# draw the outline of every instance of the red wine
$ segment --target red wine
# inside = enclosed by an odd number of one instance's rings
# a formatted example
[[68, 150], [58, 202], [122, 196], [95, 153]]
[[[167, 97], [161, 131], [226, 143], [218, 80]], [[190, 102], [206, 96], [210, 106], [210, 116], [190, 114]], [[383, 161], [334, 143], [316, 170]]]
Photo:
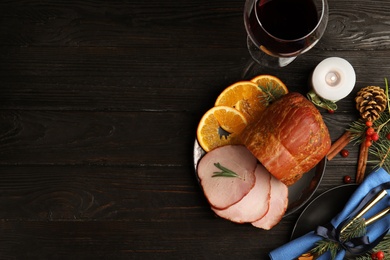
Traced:
[[304, 38], [317, 27], [318, 20], [318, 16], [316, 7], [312, 0], [257, 0], [256, 4], [249, 15], [247, 23], [248, 31], [252, 41], [261, 48], [275, 55], [288, 56], [301, 51], [313, 44], [316, 39]]
[[310, 0], [259, 0], [256, 6], [257, 11], [257, 15], [265, 30], [275, 37], [285, 40], [295, 40], [303, 37], [312, 31], [315, 27], [318, 21], [317, 11], [314, 3]]

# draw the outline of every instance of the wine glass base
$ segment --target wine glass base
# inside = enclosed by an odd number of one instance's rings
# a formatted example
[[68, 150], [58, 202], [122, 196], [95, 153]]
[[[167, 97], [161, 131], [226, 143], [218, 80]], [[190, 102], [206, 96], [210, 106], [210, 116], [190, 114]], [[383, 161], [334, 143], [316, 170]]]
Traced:
[[281, 68], [286, 66], [296, 59], [296, 57], [292, 57], [284, 58], [272, 56], [267, 54], [260, 50], [258, 46], [253, 43], [249, 36], [247, 38], [247, 44], [248, 50], [253, 59], [254, 60], [259, 64], [265, 67], [274, 68]]

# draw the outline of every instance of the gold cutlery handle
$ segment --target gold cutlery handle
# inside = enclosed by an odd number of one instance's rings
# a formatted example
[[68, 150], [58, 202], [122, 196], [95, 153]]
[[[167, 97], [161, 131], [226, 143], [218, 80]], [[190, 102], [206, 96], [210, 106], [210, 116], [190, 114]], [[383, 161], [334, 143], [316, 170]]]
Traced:
[[341, 229], [340, 233], [341, 233], [347, 229], [355, 220], [360, 218], [378, 202], [385, 196], [386, 196], [387, 192], [386, 190], [383, 190], [377, 195], [365, 206], [364, 207], [350, 222]]
[[386, 215], [390, 212], [390, 207], [387, 207], [387, 208], [378, 213], [365, 221], [365, 223], [367, 226], [378, 220]]

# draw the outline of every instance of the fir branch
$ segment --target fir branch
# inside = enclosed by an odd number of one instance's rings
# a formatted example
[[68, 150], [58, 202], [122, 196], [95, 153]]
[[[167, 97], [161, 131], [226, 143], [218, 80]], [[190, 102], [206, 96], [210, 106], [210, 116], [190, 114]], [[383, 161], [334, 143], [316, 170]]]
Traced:
[[316, 247], [313, 248], [310, 252], [312, 255], [319, 256], [329, 251], [333, 260], [336, 256], [340, 246], [337, 242], [332, 240], [326, 239], [322, 240], [321, 240], [316, 243]]
[[371, 260], [371, 254], [374, 252], [383, 251], [387, 257], [390, 253], [390, 234], [387, 234], [381, 242], [374, 248], [370, 251], [360, 256], [351, 258], [347, 258], [345, 259], [366, 260]]
[[[379, 140], [373, 143], [369, 150], [370, 155], [374, 156], [376, 159], [369, 161], [377, 165], [374, 167], [383, 167], [386, 171], [390, 172], [390, 140], [387, 139], [386, 135], [390, 133], [390, 107], [389, 88], [387, 78], [385, 78], [385, 91], [387, 99], [387, 110], [385, 110], [377, 120], [373, 122], [373, 126], [376, 131], [379, 135]], [[360, 256], [351, 258], [345, 258], [347, 259], [368, 260], [372, 260], [371, 254], [374, 252], [383, 251], [387, 256], [390, 255], [390, 234], [387, 234], [381, 242], [372, 250]], [[361, 143], [365, 136], [365, 132], [366, 128], [365, 122], [361, 119], [352, 122], [348, 130], [352, 135], [352, 141], [357, 143]]]
[[365, 219], [361, 218], [358, 219], [352, 222], [352, 224], [345, 229], [345, 231], [340, 234], [340, 240], [344, 242], [356, 237], [360, 237], [366, 234], [366, 228]]
[[238, 174], [231, 170], [223, 166], [219, 163], [214, 163], [214, 164], [217, 168], [221, 170], [221, 172], [214, 172], [212, 176], [213, 177], [236, 177], [241, 179], [241, 178]]
[[355, 144], [359, 144], [363, 141], [365, 134], [366, 129], [366, 125], [362, 118], [352, 122], [347, 130], [351, 133], [352, 139], [351, 137], [351, 142], [354, 142]]
[[376, 159], [371, 160], [370, 162], [374, 164], [376, 166], [373, 168], [378, 168], [382, 167], [388, 171], [390, 170], [390, 142], [388, 141], [381, 141], [379, 142], [378, 142], [369, 149], [369, 153], [373, 155]]
[[386, 111], [382, 113], [380, 117], [374, 123], [374, 127], [379, 135], [379, 140], [373, 143], [369, 150], [370, 155], [375, 158], [369, 162], [375, 164], [374, 168], [383, 167], [386, 171], [390, 172], [390, 155], [389, 157], [390, 149], [390, 140], [388, 140], [386, 136], [390, 131], [390, 113], [387, 113], [387, 109]]
[[[355, 220], [340, 234], [340, 242], [345, 242], [357, 237], [360, 237], [366, 234], [366, 228], [365, 219], [363, 218], [359, 218]], [[326, 239], [324, 239], [317, 242], [316, 245], [310, 252], [312, 255], [319, 256], [323, 254], [328, 251], [330, 252], [332, 259], [335, 259], [337, 252], [343, 247], [337, 242], [332, 240]]]
[[378, 133], [382, 132], [382, 130], [386, 133], [384, 134], [389, 133], [386, 131], [390, 130], [389, 127], [390, 117], [390, 113], [383, 112], [379, 118], [374, 122], [374, 128], [376, 128]]
[[267, 106], [285, 94], [284, 89], [278, 87], [274, 87], [272, 82], [268, 82], [266, 86], [258, 85], [258, 86], [264, 93], [262, 100], [262, 103]]
[[387, 104], [389, 113], [390, 115], [390, 104], [389, 93], [389, 89], [388, 82], [387, 78], [383, 79], [385, 80], [385, 89], [387, 100]]
[[[386, 171], [390, 172], [390, 140], [388, 140], [386, 136], [390, 131], [390, 109], [389, 104], [390, 100], [388, 94], [389, 90], [387, 82], [386, 78], [386, 94], [388, 101], [388, 106], [389, 110], [382, 112], [379, 118], [373, 122], [373, 127], [379, 135], [379, 141], [373, 142], [369, 149], [370, 159], [368, 163], [372, 164], [374, 169], [376, 168], [383, 167]], [[364, 120], [361, 118], [353, 122], [352, 122], [347, 130], [350, 131], [352, 137], [350, 141], [356, 144], [361, 144], [365, 137], [365, 132], [367, 128]]]

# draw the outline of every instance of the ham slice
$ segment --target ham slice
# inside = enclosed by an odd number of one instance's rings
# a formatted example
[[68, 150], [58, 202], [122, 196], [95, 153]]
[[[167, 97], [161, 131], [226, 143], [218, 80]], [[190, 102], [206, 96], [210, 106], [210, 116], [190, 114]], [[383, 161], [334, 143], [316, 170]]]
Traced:
[[[197, 171], [200, 182], [206, 197], [211, 205], [215, 209], [225, 209], [241, 200], [244, 196], [248, 194], [255, 184], [255, 169], [257, 164], [257, 160], [245, 146], [241, 145], [227, 145], [215, 149], [207, 153], [199, 162]], [[221, 170], [215, 165], [218, 164], [232, 171], [238, 175], [237, 177], [225, 177], [223, 176], [213, 177], [215, 172], [221, 172]]]
[[220, 210], [212, 208], [215, 213], [219, 216], [228, 220], [239, 223], [252, 222], [257, 220], [263, 217], [267, 212], [269, 208], [270, 199], [271, 181], [271, 175], [262, 165], [258, 164], [255, 170], [256, 181], [254, 186], [247, 195], [242, 198], [238, 203], [234, 204], [226, 209]]
[[270, 204], [269, 209], [266, 215], [260, 219], [252, 223], [253, 226], [264, 229], [268, 230], [270, 229], [280, 222], [287, 208], [288, 204], [288, 190], [287, 186], [273, 176], [271, 178], [271, 193]]

